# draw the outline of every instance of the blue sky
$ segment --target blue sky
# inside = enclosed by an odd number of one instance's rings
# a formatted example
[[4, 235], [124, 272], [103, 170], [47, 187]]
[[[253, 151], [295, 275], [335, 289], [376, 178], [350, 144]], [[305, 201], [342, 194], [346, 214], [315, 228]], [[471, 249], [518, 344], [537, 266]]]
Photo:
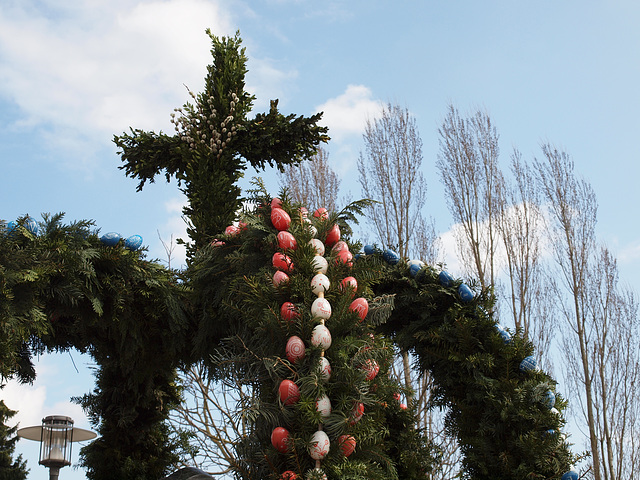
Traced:
[[[166, 241], [183, 231], [180, 211], [183, 200], [175, 184], [154, 183], [136, 194], [136, 182], [123, 176], [111, 137], [132, 127], [172, 133], [169, 112], [189, 99], [184, 86], [200, 92], [211, 46], [203, 30], [209, 26], [217, 35], [229, 35], [240, 29], [249, 58], [248, 89], [257, 95], [256, 111], [265, 111], [271, 98], [279, 98], [282, 112], [310, 115], [323, 110], [332, 140], [328, 147], [331, 165], [343, 177], [341, 193], [360, 199], [356, 165], [366, 118], [374, 115], [381, 102], [393, 101], [409, 108], [416, 119], [423, 141], [424, 171], [429, 187], [426, 214], [434, 217], [438, 231], [445, 234], [452, 226], [434, 164], [438, 151], [437, 129], [450, 102], [464, 112], [480, 107], [488, 111], [499, 131], [504, 162], [515, 145], [527, 159], [540, 155], [540, 142], [551, 142], [572, 154], [578, 172], [592, 183], [600, 203], [598, 233], [618, 257], [622, 280], [637, 290], [640, 280], [640, 231], [635, 211], [638, 200], [640, 108], [640, 29], [640, 6], [634, 1], [459, 1], [265, 0], [261, 1], [217, 0], [1, 0], [0, 5], [0, 154], [2, 177], [0, 218], [8, 221], [25, 214], [65, 212], [67, 220], [94, 219], [100, 231], [143, 235], [151, 258], [166, 258], [158, 233]], [[68, 354], [42, 358], [37, 385], [25, 390], [9, 385], [0, 395], [20, 410], [21, 426], [39, 423], [45, 413], [68, 414], [88, 429], [81, 411], [67, 400], [91, 390], [90, 360], [74, 353], [78, 374]], [[33, 477], [41, 475], [37, 452], [29, 458]], [[262, 173], [273, 193], [279, 188], [275, 174]], [[63, 471], [64, 478], [83, 478], [82, 471]], [[72, 385], [55, 386], [56, 371]], [[172, 266], [179, 266], [184, 257], [177, 251]]]

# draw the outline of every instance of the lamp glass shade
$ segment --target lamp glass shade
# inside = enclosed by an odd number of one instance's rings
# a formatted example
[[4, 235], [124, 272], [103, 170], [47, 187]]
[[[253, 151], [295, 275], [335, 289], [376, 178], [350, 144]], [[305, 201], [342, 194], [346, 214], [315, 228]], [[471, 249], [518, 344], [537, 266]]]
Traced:
[[73, 439], [73, 421], [70, 417], [62, 416], [48, 416], [43, 419], [40, 452], [40, 464], [49, 467], [61, 467], [71, 465], [71, 446]]

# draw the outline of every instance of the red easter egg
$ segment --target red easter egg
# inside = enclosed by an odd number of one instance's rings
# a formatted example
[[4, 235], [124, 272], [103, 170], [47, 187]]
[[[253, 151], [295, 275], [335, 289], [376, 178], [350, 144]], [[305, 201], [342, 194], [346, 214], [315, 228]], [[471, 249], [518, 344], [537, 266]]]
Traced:
[[401, 409], [405, 410], [407, 409], [407, 405], [403, 403], [401, 403], [400, 406]]
[[210, 244], [213, 247], [217, 247], [224, 246], [225, 244], [225, 242], [220, 241], [216, 239]]
[[364, 413], [364, 407], [363, 403], [356, 403], [353, 408], [350, 423], [352, 425], [358, 422], [362, 417]]
[[346, 458], [354, 452], [356, 445], [356, 441], [354, 437], [350, 435], [341, 435], [338, 439], [338, 444]]
[[280, 383], [279, 390], [279, 395], [280, 399], [284, 405], [291, 405], [295, 403], [299, 400], [300, 396], [300, 392], [299, 388], [293, 381], [289, 380], [284, 380]]
[[284, 302], [281, 307], [280, 312], [283, 319], [289, 322], [291, 322], [300, 317], [300, 313], [296, 310], [295, 305], [291, 302]]
[[272, 264], [276, 269], [281, 270], [287, 273], [291, 273], [294, 266], [292, 260], [287, 255], [277, 252], [272, 256]]
[[339, 252], [343, 250], [349, 250], [349, 248], [346, 242], [342, 240], [340, 240], [332, 247], [332, 251], [337, 252]]
[[280, 480], [297, 480], [298, 478], [297, 474], [294, 472], [289, 470], [282, 473]]
[[303, 207], [300, 207], [299, 211], [302, 218], [304, 219], [308, 218], [308, 212], [307, 208]]
[[277, 230], [282, 231], [286, 230], [290, 227], [291, 219], [287, 212], [280, 208], [273, 208], [271, 212], [271, 220], [273, 225]]
[[288, 249], [295, 250], [297, 247], [297, 242], [294, 236], [290, 232], [286, 231], [280, 231], [277, 235], [278, 244], [280, 248], [285, 250]]
[[358, 287], [357, 281], [354, 277], [350, 276], [345, 278], [341, 281], [340, 287], [341, 291], [347, 292], [351, 292], [351, 296], [353, 296]]
[[276, 427], [272, 432], [271, 436], [271, 440], [272, 444], [279, 452], [284, 453], [288, 452], [288, 445], [289, 431], [282, 427]]
[[295, 363], [300, 359], [304, 358], [305, 354], [306, 348], [303, 341], [297, 336], [293, 336], [289, 338], [285, 348], [287, 358], [290, 362]]
[[353, 257], [352, 253], [348, 250], [341, 250], [336, 257], [335, 261], [337, 265], [341, 264], [341, 263], [346, 265], [350, 267], [354, 264], [352, 263]]
[[340, 240], [340, 236], [341, 234], [339, 226], [335, 223], [330, 230], [328, 232], [325, 240], [325, 244], [329, 246], [331, 246], [335, 244]]
[[282, 204], [282, 202], [279, 198], [275, 197], [276, 198], [273, 198], [270, 205], [272, 209], [277, 208], [281, 208]]
[[328, 219], [328, 210], [327, 212], [326, 208], [318, 208], [313, 214], [314, 217], [324, 219]]
[[349, 311], [354, 311], [357, 313], [361, 320], [364, 320], [368, 312], [369, 307], [366, 299], [361, 297], [356, 299], [351, 303], [349, 307]]
[[379, 371], [379, 366], [377, 362], [374, 360], [370, 359], [366, 361], [362, 367], [366, 374], [366, 380], [373, 380], [377, 375]]
[[240, 231], [241, 230], [237, 227], [233, 225], [229, 225], [231, 226], [226, 227], [225, 232], [226, 235], [235, 235], [239, 233]]
[[394, 399], [399, 402], [401, 400], [401, 396], [400, 393], [394, 393]]
[[289, 281], [289, 276], [285, 273], [279, 270], [274, 273], [273, 278], [273, 284], [276, 288], [280, 286], [280, 285]]
[[248, 226], [247, 223], [243, 222], [239, 222], [239, 224], [238, 226], [241, 231], [247, 230]]

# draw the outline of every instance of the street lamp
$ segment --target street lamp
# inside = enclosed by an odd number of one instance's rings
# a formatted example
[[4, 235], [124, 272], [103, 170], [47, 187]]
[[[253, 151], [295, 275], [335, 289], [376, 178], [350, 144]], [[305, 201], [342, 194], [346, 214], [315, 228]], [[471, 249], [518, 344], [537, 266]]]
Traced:
[[59, 475], [60, 468], [71, 465], [71, 446], [72, 442], [84, 441], [96, 438], [97, 433], [87, 430], [73, 427], [73, 421], [70, 417], [57, 415], [45, 417], [42, 421], [42, 425], [22, 428], [17, 431], [17, 435], [23, 438], [40, 442], [39, 464], [40, 464], [50, 469], [50, 480], [57, 480]]

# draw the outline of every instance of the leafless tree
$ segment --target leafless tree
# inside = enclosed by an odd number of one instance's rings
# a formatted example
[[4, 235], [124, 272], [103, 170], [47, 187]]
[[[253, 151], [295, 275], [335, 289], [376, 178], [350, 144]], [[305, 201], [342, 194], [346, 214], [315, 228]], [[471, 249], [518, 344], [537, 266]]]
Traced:
[[288, 165], [283, 172], [279, 174], [280, 185], [287, 188], [293, 200], [314, 210], [321, 207], [325, 208], [329, 211], [338, 211], [337, 204], [341, 181], [336, 173], [329, 164], [329, 155], [326, 150], [320, 147], [310, 161], [304, 161], [298, 165]]
[[476, 277], [484, 290], [496, 284], [496, 253], [499, 243], [498, 223], [503, 199], [503, 191], [504, 179], [498, 165], [499, 149], [497, 131], [488, 114], [479, 110], [467, 118], [461, 117], [457, 109], [451, 104], [439, 130], [440, 142], [440, 150], [436, 164], [445, 188], [445, 193], [454, 222], [458, 223], [461, 227], [462, 236], [457, 238], [460, 249], [460, 254], [464, 265], [473, 265], [472, 276]]

